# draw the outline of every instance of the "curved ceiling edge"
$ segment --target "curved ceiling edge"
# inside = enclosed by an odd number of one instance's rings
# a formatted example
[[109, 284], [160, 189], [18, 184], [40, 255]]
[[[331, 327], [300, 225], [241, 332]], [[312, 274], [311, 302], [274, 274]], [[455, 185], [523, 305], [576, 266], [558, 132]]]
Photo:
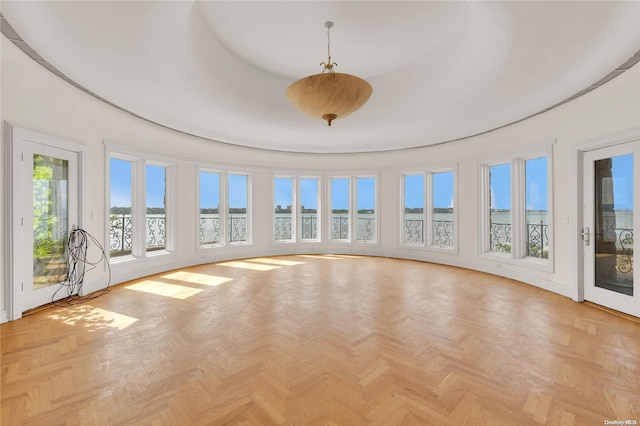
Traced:
[[[276, 152], [285, 152], [305, 154], [312, 154], [321, 152], [269, 149], [227, 141], [215, 140], [205, 136], [181, 130], [147, 118], [120, 106], [97, 94], [73, 80], [45, 60], [20, 37], [0, 11], [0, 32], [29, 57], [55, 75], [87, 94], [109, 105], [134, 117], [155, 125], [181, 134], [231, 146]], [[370, 151], [335, 152], [322, 152], [322, 154], [369, 153], [391, 151], [401, 151], [429, 147], [464, 140], [489, 133], [527, 120], [533, 117], [547, 112], [584, 95], [601, 86], [628, 70], [640, 61], [640, 49], [635, 54], [622, 64], [594, 83], [584, 89], [565, 99], [539, 111], [509, 123], [481, 132], [459, 138], [452, 139], [426, 145], [388, 150], [382, 149]]]

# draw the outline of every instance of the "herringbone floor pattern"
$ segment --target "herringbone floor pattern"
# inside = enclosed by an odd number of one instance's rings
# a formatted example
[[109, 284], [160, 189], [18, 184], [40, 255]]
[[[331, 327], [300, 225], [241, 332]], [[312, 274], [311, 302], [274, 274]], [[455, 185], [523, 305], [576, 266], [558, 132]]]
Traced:
[[46, 309], [1, 327], [1, 412], [3, 425], [142, 425], [233, 424], [256, 425], [287, 424], [358, 425], [521, 425], [526, 424], [603, 425], [606, 420], [640, 420], [640, 324], [635, 322], [511, 280], [462, 269], [398, 259], [329, 255], [273, 257], [204, 265], [161, 274], [115, 287], [109, 294], [78, 307]]

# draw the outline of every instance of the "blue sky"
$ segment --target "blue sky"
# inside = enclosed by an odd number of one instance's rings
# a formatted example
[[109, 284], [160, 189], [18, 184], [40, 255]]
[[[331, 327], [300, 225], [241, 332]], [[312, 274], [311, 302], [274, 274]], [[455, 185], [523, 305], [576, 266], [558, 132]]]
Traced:
[[[434, 208], [448, 208], [453, 207], [453, 191], [454, 181], [452, 172], [446, 172], [442, 173], [433, 173], [433, 204]], [[405, 193], [404, 195], [406, 208], [425, 208], [425, 174], [418, 174], [416, 175], [405, 175]]]
[[[530, 210], [547, 210], [547, 164], [546, 157], [536, 159], [529, 160], [525, 163], [526, 207]], [[615, 210], [633, 209], [633, 154], [613, 158]], [[110, 183], [111, 187], [110, 206], [125, 207], [131, 206], [132, 163], [124, 160], [111, 159]], [[509, 164], [491, 167], [492, 204], [493, 208], [510, 209], [511, 182], [510, 178], [511, 168]], [[147, 207], [160, 207], [164, 205], [164, 168], [156, 166], [147, 166]], [[434, 178], [434, 207], [452, 207], [453, 181], [453, 173], [435, 173]], [[405, 175], [405, 206], [411, 208], [424, 207], [424, 175]], [[201, 188], [210, 188], [200, 192], [201, 208], [213, 208], [219, 205], [219, 174], [202, 172], [201, 177]], [[229, 194], [229, 206], [233, 208], [247, 206], [247, 175], [228, 174]], [[356, 209], [373, 209], [375, 201], [375, 178], [360, 178], [355, 181], [358, 197]], [[349, 205], [349, 178], [335, 178], [331, 180], [332, 209], [347, 209]], [[299, 182], [300, 188], [300, 204], [312, 209], [318, 207], [317, 194], [320, 186], [317, 178], [301, 178]], [[292, 182], [290, 178], [277, 179], [274, 205], [285, 207], [291, 204]]]
[[614, 209], [619, 210], [633, 210], [633, 155], [631, 154], [621, 156], [613, 157], [612, 162], [612, 169], [614, 192]]

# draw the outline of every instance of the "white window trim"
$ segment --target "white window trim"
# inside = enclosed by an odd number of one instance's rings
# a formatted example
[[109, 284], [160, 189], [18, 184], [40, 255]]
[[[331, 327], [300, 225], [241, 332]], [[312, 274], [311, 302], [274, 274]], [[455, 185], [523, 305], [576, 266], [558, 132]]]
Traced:
[[[447, 162], [428, 166], [424, 170], [418, 171], [413, 170], [399, 172], [400, 179], [400, 210], [399, 214], [400, 222], [399, 226], [398, 247], [402, 249], [420, 249], [425, 251], [452, 254], [458, 254], [458, 243], [459, 239], [458, 234], [459, 210], [458, 205], [458, 162], [452, 163]], [[433, 245], [433, 197], [434, 193], [433, 186], [433, 175], [439, 173], [447, 173], [449, 172], [453, 173], [453, 230], [454, 234], [452, 247]], [[416, 176], [422, 174], [424, 181], [424, 186], [423, 239], [423, 243], [409, 243], [404, 241], [405, 176]]]
[[[196, 167], [196, 209], [195, 207], [196, 215], [196, 251], [207, 251], [213, 248], [218, 248], [226, 246], [226, 199], [225, 195], [226, 181], [226, 176], [225, 171], [201, 165]], [[219, 239], [219, 243], [212, 243], [200, 244], [200, 204], [201, 192], [202, 190], [200, 177], [201, 173], [214, 173], [219, 175], [219, 186], [218, 190], [219, 194], [219, 200], [218, 213], [220, 222]]]
[[[500, 155], [488, 160], [478, 160], [478, 192], [479, 196], [478, 257], [489, 260], [517, 265], [548, 272], [553, 272], [554, 268], [555, 246], [554, 240], [553, 173], [553, 147], [555, 140], [544, 141], [536, 147]], [[526, 256], [526, 250], [524, 245], [526, 220], [525, 191], [525, 161], [541, 157], [547, 157], [547, 192], [549, 257], [545, 259]], [[493, 252], [489, 250], [490, 246], [490, 219], [489, 215], [490, 203], [489, 187], [490, 183], [489, 171], [490, 167], [503, 164], [511, 164], [511, 225], [512, 229], [511, 242], [512, 249], [510, 253]]]
[[[352, 196], [350, 201], [352, 214], [351, 221], [351, 241], [356, 244], [371, 245], [379, 245], [379, 240], [380, 226], [378, 202], [379, 198], [379, 178], [378, 174], [361, 174], [352, 176], [351, 182], [352, 186], [351, 191]], [[370, 240], [358, 239], [358, 211], [357, 209], [358, 193], [357, 189], [358, 179], [373, 179], [374, 183], [374, 210], [375, 238]]]
[[[405, 248], [423, 248], [426, 246], [427, 222], [426, 216], [427, 204], [427, 192], [426, 175], [425, 171], [417, 171], [413, 172], [400, 172], [400, 202], [399, 200], [400, 211], [399, 215], [400, 219], [398, 238], [399, 246]], [[423, 204], [424, 204], [422, 216], [423, 229], [422, 234], [422, 242], [418, 243], [409, 242], [405, 241], [405, 219], [406, 197], [406, 184], [405, 177], [407, 176], [422, 176], [423, 182]]]
[[252, 202], [252, 173], [245, 171], [227, 171], [225, 179], [225, 191], [224, 193], [226, 202], [225, 205], [225, 227], [228, 227], [228, 206], [228, 177], [231, 175], [241, 175], [247, 177], [247, 195], [246, 218], [247, 223], [246, 236], [246, 240], [240, 241], [231, 241], [231, 231], [229, 228], [226, 233], [227, 238], [226, 239], [228, 246], [239, 246], [252, 245], [252, 217], [253, 213]]
[[[353, 231], [353, 207], [354, 203], [353, 198], [353, 180], [351, 176], [345, 175], [334, 175], [328, 177], [327, 181], [328, 183], [328, 209], [327, 207], [328, 212], [326, 220], [327, 224], [326, 228], [327, 232], [327, 236], [326, 240], [331, 243], [341, 244], [352, 243], [353, 241], [352, 237]], [[332, 192], [333, 194], [332, 181], [335, 179], [347, 179], [348, 181], [349, 195], [348, 193], [349, 200], [348, 225], [349, 227], [347, 235], [347, 239], [336, 239], [332, 238], [332, 213], [333, 209], [332, 200]]]
[[[425, 233], [425, 247], [431, 251], [458, 254], [458, 190], [457, 186], [458, 182], [458, 167], [457, 163], [451, 166], [428, 169], [425, 174]], [[433, 185], [433, 175], [440, 173], [449, 173], [453, 173], [453, 247], [439, 246], [433, 244], [433, 199], [435, 191]]]
[[[291, 244], [297, 242], [297, 229], [299, 224], [298, 215], [298, 195], [297, 190], [298, 186], [297, 177], [292, 175], [272, 174], [272, 202], [271, 241], [274, 244]], [[281, 239], [277, 240], [275, 234], [275, 230], [276, 214], [275, 210], [276, 192], [276, 179], [290, 179], [292, 188], [291, 192], [291, 238], [287, 239]]]
[[[322, 225], [322, 205], [323, 207], [322, 198], [322, 176], [318, 175], [302, 175], [296, 177], [297, 182], [296, 201], [296, 206], [298, 210], [297, 224], [300, 231], [298, 235], [297, 243], [307, 243], [316, 244], [322, 242], [322, 231], [324, 227]], [[316, 203], [317, 207], [316, 211], [317, 217], [317, 231], [316, 238], [310, 239], [304, 239], [302, 236], [302, 215], [301, 194], [300, 196], [301, 185], [300, 181], [304, 179], [313, 179], [317, 181], [317, 186]]]
[[[105, 250], [108, 254], [111, 265], [126, 264], [133, 262], [143, 262], [148, 259], [162, 257], [176, 257], [176, 196], [176, 161], [163, 157], [129, 148], [125, 145], [105, 141], [105, 185], [110, 189], [105, 194], [106, 217], [110, 218], [110, 198], [111, 194], [110, 181], [110, 160], [113, 158], [132, 162], [132, 203], [131, 210], [132, 220], [138, 223], [146, 223], [146, 187], [145, 183], [146, 165], [151, 165], [165, 167], [165, 225], [165, 249], [146, 252], [146, 235], [144, 226], [135, 226], [132, 236], [132, 251], [130, 255], [111, 258], [109, 250]], [[110, 242], [110, 220], [105, 220], [105, 227], [106, 240]]]

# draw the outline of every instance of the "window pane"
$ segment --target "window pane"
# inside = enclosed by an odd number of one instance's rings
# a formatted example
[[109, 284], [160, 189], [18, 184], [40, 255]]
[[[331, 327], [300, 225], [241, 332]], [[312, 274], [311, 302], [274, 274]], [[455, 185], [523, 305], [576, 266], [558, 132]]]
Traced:
[[404, 191], [404, 211], [403, 242], [413, 244], [420, 244], [424, 242], [424, 207], [425, 203], [424, 194], [425, 179], [423, 174], [415, 175], [404, 175], [403, 185]]
[[442, 173], [436, 173], [432, 174], [433, 182], [432, 196], [433, 214], [432, 230], [433, 232], [431, 244], [435, 246], [444, 247], [453, 247], [454, 237], [454, 176], [453, 172], [444, 172]]
[[112, 158], [110, 160], [110, 256], [113, 257], [131, 254], [132, 242], [132, 218], [131, 214], [132, 198], [132, 163], [128, 161]]
[[547, 170], [548, 166], [547, 157], [542, 157], [525, 161], [525, 196], [526, 210], [525, 214], [526, 224], [526, 255], [531, 257], [548, 258], [549, 253], [548, 224], [548, 175]]
[[490, 167], [490, 251], [511, 253], [511, 164], [503, 164]]
[[349, 178], [331, 178], [331, 238], [334, 240], [348, 240], [350, 231], [349, 222], [349, 204], [350, 196], [349, 183]]
[[247, 241], [247, 226], [248, 204], [248, 175], [229, 174], [228, 177], [228, 197], [229, 207], [228, 211], [229, 221], [229, 242], [238, 242]]
[[212, 172], [200, 172], [200, 210], [199, 233], [200, 245], [213, 244], [220, 244], [220, 238], [220, 174]]
[[595, 286], [618, 293], [630, 296], [634, 295], [634, 169], [634, 158], [633, 153], [596, 160], [594, 164], [594, 203], [593, 207], [595, 216], [594, 231], [594, 238]]
[[356, 195], [357, 221], [356, 240], [361, 241], [376, 241], [376, 218], [375, 205], [376, 201], [375, 190], [375, 178], [371, 177], [365, 178], [356, 178]]
[[293, 178], [274, 178], [274, 239], [278, 241], [292, 240], [292, 227], [293, 183]]
[[160, 166], [146, 165], [146, 221], [145, 225], [146, 235], [146, 247], [147, 251], [151, 251], [166, 248], [166, 168]]
[[302, 240], [318, 240], [318, 219], [319, 179], [317, 178], [300, 178], [300, 204]]
[[33, 186], [32, 190], [33, 212], [33, 288], [37, 289], [58, 284], [65, 279], [68, 232], [69, 210], [69, 165], [67, 160], [37, 154], [33, 154]]

